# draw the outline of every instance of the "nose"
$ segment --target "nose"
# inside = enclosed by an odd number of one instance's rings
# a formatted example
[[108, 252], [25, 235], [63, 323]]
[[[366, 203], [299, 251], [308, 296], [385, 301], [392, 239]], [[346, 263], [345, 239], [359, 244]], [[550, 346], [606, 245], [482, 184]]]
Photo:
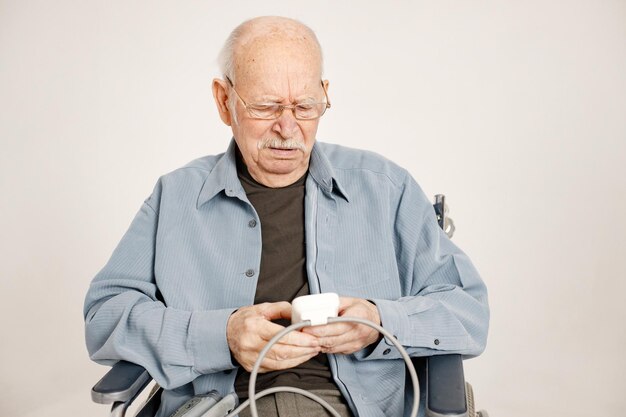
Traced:
[[294, 110], [291, 108], [284, 108], [282, 113], [279, 118], [276, 119], [272, 130], [281, 135], [281, 137], [286, 138], [293, 137], [294, 134], [299, 127], [298, 124], [297, 119], [295, 119]]

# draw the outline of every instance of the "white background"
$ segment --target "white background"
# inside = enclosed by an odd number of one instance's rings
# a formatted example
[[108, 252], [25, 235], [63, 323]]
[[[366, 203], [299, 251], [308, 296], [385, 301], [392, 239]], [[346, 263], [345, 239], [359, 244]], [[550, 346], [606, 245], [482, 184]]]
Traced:
[[626, 302], [626, 20], [626, 2], [617, 0], [433, 1], [238, 1], [0, 1], [0, 415], [4, 417], [106, 416], [106, 407], [90, 403], [89, 390], [106, 369], [89, 361], [83, 340], [82, 301], [90, 281], [106, 261], [159, 176], [199, 156], [224, 151], [230, 132], [218, 119], [209, 84], [218, 73], [214, 58], [231, 29], [245, 18], [276, 13], [300, 19], [315, 29], [324, 49], [332, 108], [322, 119], [318, 139], [376, 151], [408, 168], [428, 194], [446, 193], [458, 230], [455, 241], [471, 256], [489, 287], [492, 318], [488, 346], [484, 355], [466, 363], [466, 376], [474, 385], [479, 406], [497, 417], [556, 416], [623, 416], [626, 408]]

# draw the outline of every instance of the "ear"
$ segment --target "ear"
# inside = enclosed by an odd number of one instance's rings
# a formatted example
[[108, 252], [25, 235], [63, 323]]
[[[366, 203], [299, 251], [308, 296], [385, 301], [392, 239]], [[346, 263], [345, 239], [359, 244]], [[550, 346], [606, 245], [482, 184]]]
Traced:
[[330, 96], [328, 95], [329, 81], [327, 80], [323, 80], [322, 83], [322, 85], [325, 91], [326, 95], [328, 99], [328, 103], [330, 104]]
[[212, 83], [212, 90], [214, 98], [220, 117], [224, 123], [228, 126], [232, 126], [232, 116], [228, 107], [228, 87], [227, 82], [219, 78], [215, 78]]

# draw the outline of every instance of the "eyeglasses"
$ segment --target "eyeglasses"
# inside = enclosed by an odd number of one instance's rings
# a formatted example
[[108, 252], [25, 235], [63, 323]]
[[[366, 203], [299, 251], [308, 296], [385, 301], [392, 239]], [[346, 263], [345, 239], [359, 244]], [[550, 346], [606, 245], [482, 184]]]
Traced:
[[241, 101], [251, 117], [256, 119], [269, 120], [279, 119], [285, 109], [290, 109], [297, 120], [312, 120], [320, 118], [331, 105], [328, 98], [327, 94], [322, 81], [322, 87], [326, 98], [325, 102], [307, 102], [289, 105], [285, 105], [274, 103], [255, 103], [247, 104], [236, 90], [232, 82], [229, 77], [225, 77], [228, 82], [235, 92], [237, 96]]

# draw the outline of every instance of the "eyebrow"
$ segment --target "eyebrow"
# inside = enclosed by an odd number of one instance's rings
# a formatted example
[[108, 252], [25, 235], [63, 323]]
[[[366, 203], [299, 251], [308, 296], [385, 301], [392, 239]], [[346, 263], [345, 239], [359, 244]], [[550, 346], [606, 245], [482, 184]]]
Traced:
[[[276, 96], [272, 96], [266, 95], [262, 96], [260, 100], [255, 100], [252, 104], [270, 104], [268, 103], [277, 104], [281, 104], [284, 100]], [[308, 96], [301, 98], [294, 101], [290, 101], [289, 104], [294, 104], [308, 103], [317, 102], [316, 98], [312, 96]]]

